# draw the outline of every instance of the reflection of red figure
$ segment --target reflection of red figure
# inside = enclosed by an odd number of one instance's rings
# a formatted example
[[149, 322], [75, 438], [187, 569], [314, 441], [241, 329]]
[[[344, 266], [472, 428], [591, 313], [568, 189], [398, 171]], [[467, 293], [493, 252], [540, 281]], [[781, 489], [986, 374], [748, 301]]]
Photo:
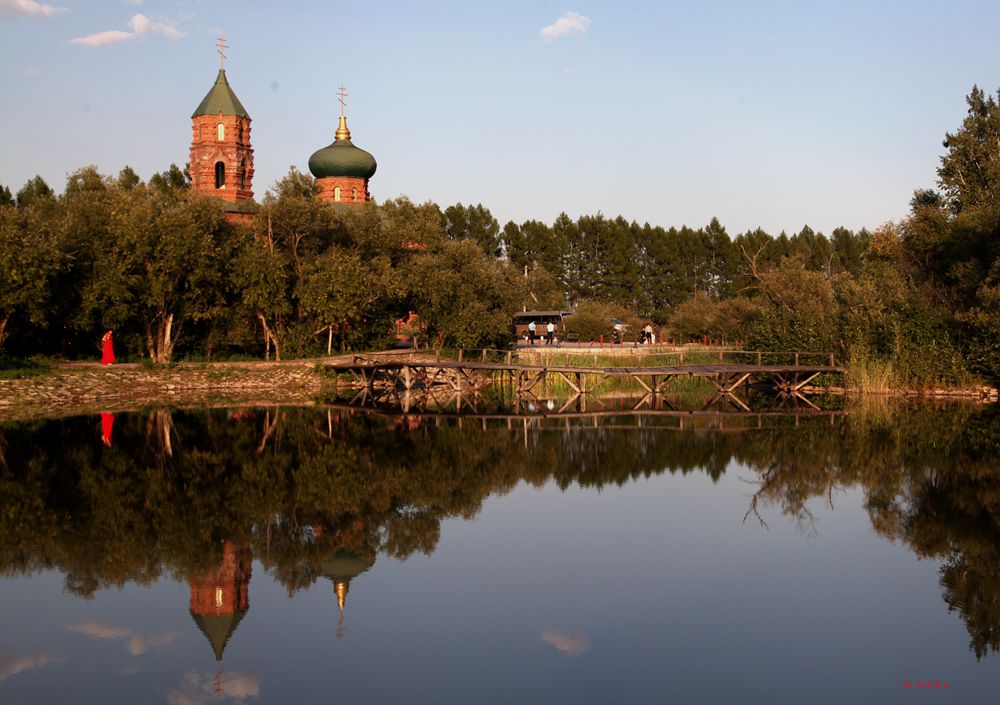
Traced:
[[112, 331], [108, 331], [102, 336], [103, 350], [101, 365], [107, 365], [113, 363], [115, 358], [113, 348]]
[[114, 418], [113, 414], [105, 412], [101, 412], [102, 440], [106, 446], [111, 447], [112, 443], [112, 431], [114, 422]]

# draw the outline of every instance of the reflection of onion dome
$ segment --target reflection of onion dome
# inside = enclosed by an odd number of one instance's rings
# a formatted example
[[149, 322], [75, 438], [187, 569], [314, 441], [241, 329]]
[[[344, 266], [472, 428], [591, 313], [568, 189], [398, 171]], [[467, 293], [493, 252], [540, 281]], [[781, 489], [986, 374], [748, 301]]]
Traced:
[[308, 164], [310, 170], [315, 178], [342, 177], [368, 179], [375, 174], [377, 167], [376, 159], [370, 153], [353, 145], [350, 139], [350, 133], [347, 127], [345, 115], [340, 115], [338, 128], [335, 134], [335, 141], [328, 146], [318, 150], [310, 157]]
[[362, 556], [339, 548], [335, 554], [325, 561], [320, 571], [323, 576], [331, 580], [334, 584], [334, 591], [337, 597], [340, 616], [337, 635], [339, 640], [343, 635], [343, 618], [344, 610], [351, 580], [370, 569], [374, 565], [376, 556], [372, 553]]

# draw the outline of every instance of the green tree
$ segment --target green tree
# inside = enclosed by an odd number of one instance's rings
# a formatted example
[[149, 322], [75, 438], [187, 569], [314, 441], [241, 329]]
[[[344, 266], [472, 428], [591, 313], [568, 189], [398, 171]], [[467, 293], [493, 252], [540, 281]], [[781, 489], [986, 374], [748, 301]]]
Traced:
[[499, 224], [487, 208], [480, 204], [473, 206], [464, 206], [459, 203], [445, 209], [443, 213], [444, 229], [446, 235], [452, 240], [470, 239], [478, 243], [485, 253], [495, 258], [500, 256], [502, 252], [502, 242]]
[[428, 335], [447, 346], [470, 348], [488, 346], [504, 348], [509, 341], [512, 312], [518, 309], [517, 290], [515, 283], [516, 273], [504, 263], [487, 257], [475, 242], [467, 241], [444, 241], [438, 248], [415, 255], [406, 270], [413, 310], [418, 313]]
[[18, 207], [24, 207], [41, 200], [54, 198], [54, 192], [39, 174], [31, 179], [17, 192], [16, 199]]
[[96, 257], [93, 276], [84, 295], [85, 306], [97, 312], [105, 326], [114, 327], [134, 323], [140, 328], [148, 355], [153, 362], [164, 365], [172, 360], [174, 348], [186, 324], [222, 315], [225, 286], [222, 264], [229, 259], [228, 245], [229, 227], [224, 220], [221, 204], [215, 199], [197, 196], [176, 200], [156, 190], [134, 189], [113, 194], [116, 201], [109, 227], [109, 240]]
[[64, 258], [54, 220], [50, 215], [51, 208], [37, 203], [19, 208], [0, 207], [0, 349], [11, 333], [10, 323], [16, 317], [21, 316], [28, 325], [44, 326], [51, 315], [52, 299], [52, 283], [64, 265]]
[[[356, 254], [338, 247], [333, 247], [308, 265], [298, 287], [298, 299], [305, 315], [321, 327], [315, 331], [327, 330], [327, 355], [331, 353], [334, 332], [339, 333], [343, 350], [351, 333], [359, 343], [379, 332], [384, 334], [388, 327], [387, 305], [402, 293], [397, 277], [393, 273], [389, 258], [384, 256], [364, 260]], [[380, 323], [384, 330], [378, 331]]]

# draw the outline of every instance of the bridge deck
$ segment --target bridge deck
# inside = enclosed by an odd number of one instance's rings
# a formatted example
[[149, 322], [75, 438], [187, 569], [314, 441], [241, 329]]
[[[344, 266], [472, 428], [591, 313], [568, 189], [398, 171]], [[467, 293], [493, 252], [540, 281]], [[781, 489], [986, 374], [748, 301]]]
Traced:
[[840, 374], [846, 371], [841, 367], [825, 365], [703, 364], [678, 365], [654, 367], [592, 367], [557, 365], [528, 365], [469, 361], [442, 360], [438, 361], [405, 361], [327, 364], [326, 369], [333, 372], [372, 371], [399, 371], [405, 368], [444, 369], [491, 372], [522, 372], [533, 373], [550, 372], [554, 373], [600, 375], [612, 377], [661, 376], [706, 376], [752, 374], [821, 374], [825, 373]]

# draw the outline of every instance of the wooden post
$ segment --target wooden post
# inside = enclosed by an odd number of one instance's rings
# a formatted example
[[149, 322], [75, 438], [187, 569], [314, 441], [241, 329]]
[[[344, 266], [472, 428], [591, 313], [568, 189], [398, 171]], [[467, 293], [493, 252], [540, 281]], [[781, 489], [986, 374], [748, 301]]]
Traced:
[[834, 354], [832, 351], [829, 355], [829, 366], [834, 368], [835, 364], [834, 359]]
[[760, 366], [762, 365], [762, 354], [761, 352], [757, 352], [757, 365]]
[[795, 366], [799, 366], [799, 354], [797, 351], [794, 356], [794, 364]]
[[507, 351], [505, 357], [505, 364], [509, 366], [510, 364], [511, 366], [512, 357], [512, 353], [511, 351]]
[[723, 361], [723, 351], [720, 349], [718, 353], [719, 362], [722, 363]]
[[484, 347], [482, 350], [481, 360], [484, 364], [487, 360], [487, 351]]
[[459, 349], [458, 352], [458, 362], [462, 362], [463, 360], [463, 349]]

